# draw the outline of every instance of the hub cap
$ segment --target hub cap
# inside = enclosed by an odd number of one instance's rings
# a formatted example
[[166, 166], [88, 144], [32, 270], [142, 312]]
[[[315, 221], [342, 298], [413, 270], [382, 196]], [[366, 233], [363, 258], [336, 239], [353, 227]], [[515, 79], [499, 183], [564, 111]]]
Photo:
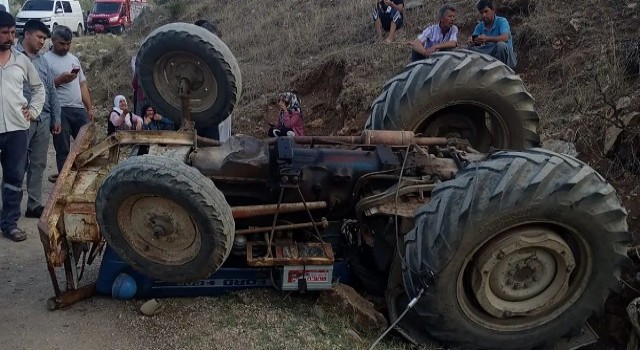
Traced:
[[126, 199], [118, 209], [118, 224], [123, 237], [138, 254], [153, 262], [164, 265], [182, 265], [194, 259], [198, 254], [201, 244], [201, 236], [194, 221], [186, 210], [176, 203], [166, 198], [150, 195], [137, 195]]
[[591, 250], [578, 232], [559, 224], [542, 222], [540, 223], [525, 223], [498, 233], [480, 245], [466, 259], [458, 276], [457, 298], [464, 313], [475, 322], [487, 328], [502, 331], [513, 331], [527, 329], [546, 323], [568, 309], [582, 294], [587, 285], [593, 266]]
[[556, 307], [557, 302], [564, 296], [568, 288], [570, 274], [575, 266], [575, 260], [570, 249], [561, 237], [552, 232], [544, 230], [521, 231], [519, 235], [512, 235], [488, 245], [481, 250], [476, 268], [480, 271], [475, 274], [474, 293], [482, 308], [491, 315], [498, 318], [539, 314]]
[[164, 54], [158, 61], [153, 70], [153, 75], [156, 86], [163, 99], [177, 109], [181, 109], [181, 103], [179, 91], [180, 83], [183, 78], [188, 80], [190, 84], [190, 108], [193, 113], [201, 112], [212, 107], [217, 99], [218, 93], [218, 83], [213, 73], [206, 63], [197, 57], [185, 52], [170, 51]]

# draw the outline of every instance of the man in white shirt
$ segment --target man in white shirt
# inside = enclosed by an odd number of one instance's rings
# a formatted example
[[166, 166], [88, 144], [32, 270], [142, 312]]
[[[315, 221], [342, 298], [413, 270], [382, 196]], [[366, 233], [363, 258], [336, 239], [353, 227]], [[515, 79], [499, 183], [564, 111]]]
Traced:
[[[26, 166], [30, 121], [38, 117], [43, 107], [45, 96], [44, 86], [36, 69], [28, 57], [12, 49], [15, 38], [15, 20], [8, 12], [0, 11], [0, 160], [3, 172], [2, 195], [2, 212], [0, 216], [0, 228], [4, 236], [14, 241], [21, 241], [27, 238], [26, 233], [16, 226], [21, 214], [20, 207], [23, 195], [22, 186]], [[27, 100], [23, 94], [24, 84], [28, 84], [31, 92], [31, 99]]]
[[85, 76], [78, 58], [69, 52], [73, 35], [71, 29], [65, 26], [57, 26], [52, 35], [52, 50], [43, 55], [51, 68], [61, 107], [61, 117], [62, 129], [60, 133], [53, 136], [53, 141], [56, 152], [56, 160], [58, 172], [61, 170], [70, 150], [70, 143], [71, 137], [76, 137], [81, 127], [95, 119], [90, 95]]
[[454, 49], [457, 45], [457, 40], [458, 28], [454, 25], [456, 17], [456, 10], [454, 6], [446, 4], [439, 9], [439, 23], [429, 26], [419, 35], [417, 39], [410, 43], [412, 50], [411, 62], [427, 58], [437, 51], [441, 50]]

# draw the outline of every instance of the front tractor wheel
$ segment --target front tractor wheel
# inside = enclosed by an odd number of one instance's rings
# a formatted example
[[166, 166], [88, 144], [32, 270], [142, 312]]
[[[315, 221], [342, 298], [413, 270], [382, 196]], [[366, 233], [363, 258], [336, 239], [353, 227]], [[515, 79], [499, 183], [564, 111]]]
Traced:
[[422, 322], [408, 326], [431, 335], [435, 339], [467, 349], [521, 349], [544, 348], [584, 324], [589, 317], [602, 307], [611, 289], [616, 287], [621, 266], [626, 260], [623, 249], [629, 238], [625, 210], [611, 185], [592, 169], [576, 159], [539, 149], [524, 152], [496, 152], [460, 171], [455, 179], [435, 185], [431, 202], [417, 212], [415, 228], [405, 238], [407, 266], [404, 275], [405, 290], [412, 299], [425, 284], [429, 286], [415, 308]]
[[230, 252], [233, 239], [234, 223], [230, 208], [223, 195], [214, 185], [212, 181], [193, 168], [180, 161], [164, 157], [145, 155], [128, 159], [117, 166], [107, 175], [97, 194], [96, 205], [97, 219], [101, 233], [122, 259], [134, 268], [153, 278], [173, 282], [193, 281], [208, 277], [220, 267]]

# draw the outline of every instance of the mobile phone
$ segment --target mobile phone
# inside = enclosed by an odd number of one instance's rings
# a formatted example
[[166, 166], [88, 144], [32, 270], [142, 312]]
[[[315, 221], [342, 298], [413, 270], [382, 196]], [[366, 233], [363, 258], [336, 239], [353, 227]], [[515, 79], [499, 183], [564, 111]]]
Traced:
[[72, 74], [76, 74], [79, 73], [80, 69], [79, 67], [76, 67], [72, 69], [71, 72]]

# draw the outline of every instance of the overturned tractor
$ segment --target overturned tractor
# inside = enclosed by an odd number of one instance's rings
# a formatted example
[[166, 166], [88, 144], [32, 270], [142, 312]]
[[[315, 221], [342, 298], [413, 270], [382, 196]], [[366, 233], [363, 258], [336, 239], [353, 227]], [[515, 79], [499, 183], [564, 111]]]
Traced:
[[[513, 71], [489, 57], [465, 51], [442, 53], [411, 65], [387, 83], [373, 107], [367, 128], [359, 137], [318, 136], [263, 139], [238, 135], [223, 143], [195, 136], [194, 128], [218, 123], [229, 115], [241, 92], [241, 75], [234, 57], [223, 41], [200, 27], [179, 23], [162, 26], [148, 36], [139, 51], [137, 72], [144, 91], [160, 111], [181, 126], [179, 131], [119, 132], [92, 146], [96, 125], [84, 127], [59, 177], [39, 226], [55, 293], [49, 308], [66, 307], [98, 291], [108, 292], [120, 273], [133, 275], [141, 292], [145, 281], [160, 291], [164, 285], [225, 286], [235, 287], [270, 286], [285, 290], [326, 290], [339, 275], [368, 293], [386, 297], [389, 320], [396, 321], [411, 300], [415, 306], [397, 323], [404, 336], [418, 343], [434, 340], [467, 349], [528, 349], [548, 346], [583, 326], [591, 315], [601, 309], [625, 260], [624, 247], [629, 238], [625, 210], [611, 185], [590, 167], [575, 158], [536, 148], [538, 122], [531, 97]], [[97, 283], [80, 282], [84, 261], [92, 262], [107, 245]], [[217, 278], [231, 271], [247, 278]], [[58, 283], [59, 267], [64, 269], [66, 284]]]

